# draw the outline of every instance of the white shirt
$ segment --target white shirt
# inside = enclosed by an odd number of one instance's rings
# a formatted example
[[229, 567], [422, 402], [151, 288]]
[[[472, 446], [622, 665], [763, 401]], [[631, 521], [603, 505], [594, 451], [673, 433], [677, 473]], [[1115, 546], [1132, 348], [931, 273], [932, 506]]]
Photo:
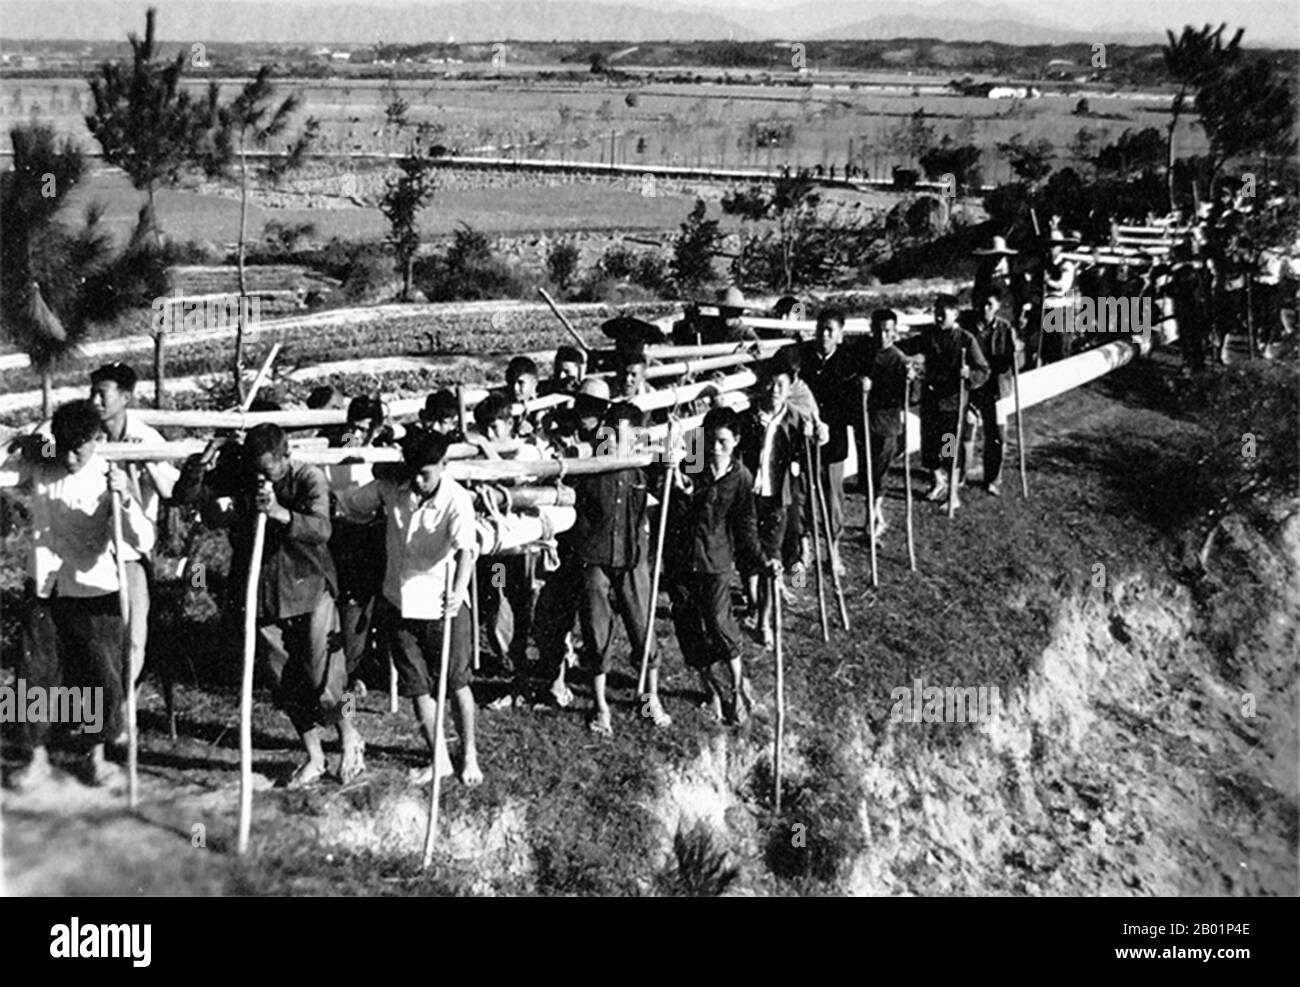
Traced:
[[469, 491], [445, 473], [433, 495], [423, 501], [409, 484], [382, 479], [337, 494], [338, 513], [355, 521], [366, 521], [382, 511], [386, 521], [387, 562], [383, 588], [384, 597], [408, 619], [437, 620], [443, 616], [445, 593], [455, 551], [476, 549], [475, 511]]
[[[92, 597], [118, 592], [119, 587], [113, 544], [111, 501], [107, 485], [108, 463], [94, 454], [82, 469], [71, 475], [63, 465], [53, 463], [27, 464], [23, 470], [23, 485], [31, 490], [32, 540], [28, 571], [35, 584], [37, 597]], [[134, 496], [124, 498], [123, 521], [124, 557], [134, 549], [137, 559], [143, 532], [152, 540], [153, 525], [148, 522]]]
[[781, 491], [779, 481], [773, 474], [772, 458], [776, 431], [786, 414], [788, 405], [783, 405], [780, 410], [772, 414], [759, 410], [760, 419], [765, 425], [764, 438], [753, 489], [753, 495], [770, 497], [779, 496]]

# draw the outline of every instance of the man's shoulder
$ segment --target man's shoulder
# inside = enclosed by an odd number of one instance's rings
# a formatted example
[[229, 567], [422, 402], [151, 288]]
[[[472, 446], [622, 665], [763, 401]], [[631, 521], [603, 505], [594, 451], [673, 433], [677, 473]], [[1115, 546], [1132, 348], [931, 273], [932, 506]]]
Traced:
[[162, 443], [166, 441], [158, 430], [140, 419], [138, 412], [131, 410], [127, 410], [124, 435], [128, 441], [137, 442], [148, 444]]

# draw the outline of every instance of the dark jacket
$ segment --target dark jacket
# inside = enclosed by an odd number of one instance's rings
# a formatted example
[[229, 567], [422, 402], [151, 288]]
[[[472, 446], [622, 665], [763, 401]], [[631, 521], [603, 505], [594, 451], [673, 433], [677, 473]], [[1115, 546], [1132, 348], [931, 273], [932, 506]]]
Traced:
[[923, 334], [918, 349], [925, 359], [925, 372], [921, 399], [922, 407], [956, 410], [958, 404], [960, 384], [960, 370], [963, 354], [969, 371], [968, 395], [984, 386], [989, 376], [989, 366], [982, 349], [972, 334], [958, 327], [950, 331], [935, 327]]
[[872, 384], [869, 399], [870, 430], [875, 435], [888, 437], [902, 433], [903, 425], [900, 413], [906, 400], [909, 407], [914, 396], [909, 390], [907, 375], [908, 364], [901, 350], [895, 345], [876, 353], [873, 343], [870, 377]]
[[845, 461], [848, 454], [848, 426], [857, 422], [861, 414], [861, 381], [866, 365], [865, 349], [855, 344], [841, 343], [829, 358], [825, 358], [815, 340], [803, 344], [800, 376], [812, 390], [821, 419], [828, 427], [829, 437], [821, 452], [823, 462], [829, 464]]
[[[291, 517], [287, 525], [268, 518], [259, 582], [258, 618], [262, 621], [280, 620], [312, 612], [323, 594], [338, 596], [337, 574], [327, 545], [332, 532], [328, 483], [321, 471], [313, 466], [291, 462], [288, 472], [273, 488], [280, 503], [290, 511]], [[206, 525], [229, 528], [232, 550], [229, 588], [242, 600], [252, 548], [257, 482], [251, 473], [227, 474], [217, 482], [188, 463], [174, 489], [174, 499], [181, 503], [200, 506]], [[223, 497], [231, 498], [228, 507], [217, 502]]]
[[563, 558], [585, 564], [595, 564], [618, 568], [630, 568], [647, 563], [649, 555], [649, 519], [647, 509], [647, 477], [641, 469], [630, 469], [574, 477], [569, 481], [575, 491], [576, 522], [572, 528], [559, 537], [560, 551]]
[[[779, 482], [779, 495], [782, 503], [789, 505], [800, 493], [800, 486], [795, 479], [795, 475], [804, 473], [804, 447], [807, 418], [787, 403], [783, 418], [774, 437], [773, 452], [775, 474]], [[761, 421], [759, 409], [755, 403], [742, 415], [740, 444], [741, 458], [757, 485], [759, 464], [764, 443], [765, 429]]]
[[752, 491], [753, 479], [748, 469], [738, 461], [722, 477], [715, 479], [707, 465], [689, 477], [693, 488], [688, 492], [675, 487], [671, 496], [669, 526], [665, 543], [664, 565], [669, 572], [728, 574], [737, 564], [743, 572], [757, 571], [763, 564], [762, 550], [758, 539]]
[[972, 311], [965, 327], [977, 340], [989, 366], [990, 375], [984, 386], [974, 392], [976, 402], [996, 401], [1000, 397], [1009, 396], [1013, 391], [1012, 369], [1017, 356], [1015, 332], [1008, 321], [997, 317], [990, 325], [978, 320]]

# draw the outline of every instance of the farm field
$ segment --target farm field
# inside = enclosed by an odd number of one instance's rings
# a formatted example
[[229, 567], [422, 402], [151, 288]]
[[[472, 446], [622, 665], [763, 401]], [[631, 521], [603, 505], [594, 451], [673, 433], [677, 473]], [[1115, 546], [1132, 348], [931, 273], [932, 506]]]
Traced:
[[[320, 152], [391, 152], [402, 148], [382, 126], [384, 106], [395, 92], [410, 104], [409, 120], [443, 126], [439, 141], [462, 152], [573, 161], [767, 168], [859, 165], [874, 177], [888, 177], [891, 167], [910, 163], [889, 148], [888, 133], [917, 110], [924, 110], [939, 137], [975, 142], [984, 148], [985, 181], [996, 184], [1010, 174], [993, 147], [1016, 134], [1052, 141], [1061, 164], [1071, 163], [1067, 144], [1082, 126], [1098, 132], [1103, 143], [1115, 140], [1126, 128], [1165, 127], [1169, 97], [1160, 94], [1090, 95], [1091, 111], [1120, 119], [1072, 117], [1079, 96], [1049, 92], [1034, 100], [1000, 100], [944, 94], [914, 94], [901, 84], [889, 92], [854, 90], [847, 81], [818, 83], [804, 89], [750, 85], [582, 82], [528, 82], [494, 78], [474, 80], [414, 80], [389, 83], [373, 80], [277, 80], [284, 93], [298, 92], [305, 101], [300, 117], [315, 116], [323, 122]], [[84, 81], [72, 78], [43, 80], [0, 78], [0, 123], [40, 115], [71, 135], [87, 136], [80, 114], [90, 98]], [[1182, 154], [1196, 153], [1205, 147], [1203, 135], [1185, 118], [1176, 137]], [[785, 146], [758, 146], [750, 127], [788, 127], [791, 135]], [[223, 96], [232, 94], [236, 81], [223, 86]]]

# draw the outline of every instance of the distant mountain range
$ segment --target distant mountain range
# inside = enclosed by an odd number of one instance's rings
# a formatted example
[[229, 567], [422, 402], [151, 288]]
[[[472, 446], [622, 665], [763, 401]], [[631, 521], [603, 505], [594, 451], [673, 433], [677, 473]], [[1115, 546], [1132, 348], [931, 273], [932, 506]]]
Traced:
[[[863, 40], [905, 37], [961, 41], [993, 41], [1018, 45], [1094, 41], [1140, 44], [1164, 41], [1162, 33], [1132, 22], [1119, 26], [1084, 29], [1028, 15], [1003, 4], [966, 3], [952, 0], [934, 5], [888, 3], [872, 0], [838, 4], [804, 3], [775, 8], [701, 8], [677, 1], [642, 7], [646, 0], [615, 3], [586, 0], [495, 0], [473, 3], [386, 4], [365, 2], [304, 4], [269, 0], [217, 0], [213, 2], [166, 0], [0, 0], [0, 24], [5, 38], [41, 40], [116, 40], [143, 27], [145, 9], [152, 4], [159, 8], [159, 36], [164, 41], [255, 42], [360, 44], [431, 41], [649, 41], [786, 39], [791, 40]], [[1295, 39], [1282, 40], [1253, 37], [1255, 43], [1295, 44]]]

